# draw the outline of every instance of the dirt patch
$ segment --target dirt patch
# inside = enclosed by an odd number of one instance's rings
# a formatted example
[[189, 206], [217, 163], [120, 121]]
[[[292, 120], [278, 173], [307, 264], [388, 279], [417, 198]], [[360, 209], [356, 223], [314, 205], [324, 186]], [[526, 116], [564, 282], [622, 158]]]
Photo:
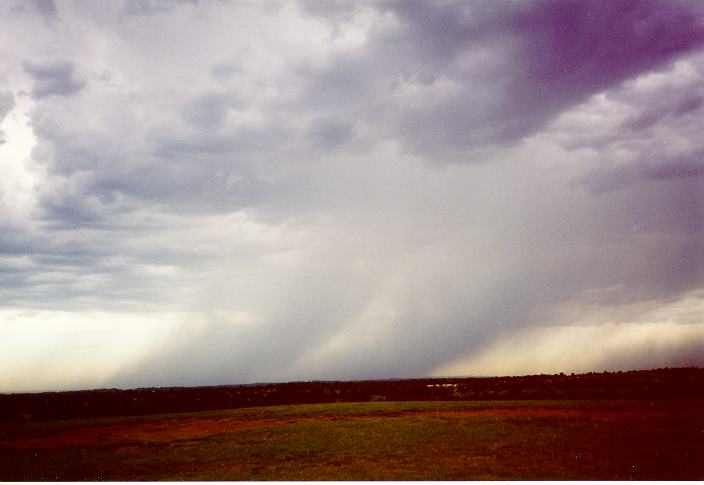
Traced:
[[183, 419], [172, 419], [142, 423], [130, 423], [101, 426], [92, 426], [66, 430], [41, 437], [37, 437], [22, 439], [0, 440], [0, 446], [6, 446], [16, 448], [47, 448], [84, 445], [110, 445], [128, 443], [166, 443], [174, 441], [193, 438], [240, 429], [255, 428], [284, 424], [286, 421], [266, 419], [247, 421], [240, 421], [230, 418], [215, 418], [211, 419], [197, 418], [187, 418]]
[[630, 418], [653, 417], [666, 415], [665, 413], [649, 410], [582, 409], [546, 408], [499, 408], [497, 409], [480, 409], [474, 410], [470, 409], [460, 410], [417, 413], [414, 412], [410, 414], [458, 417], [462, 416], [473, 417], [485, 416], [492, 417], [583, 417], [595, 419], [611, 419]]
[[125, 452], [134, 448], [131, 444], [169, 443], [175, 441], [246, 429], [254, 429], [311, 422], [323, 422], [345, 420], [386, 419], [413, 417], [455, 417], [462, 418], [485, 417], [502, 418], [525, 417], [578, 417], [596, 419], [613, 419], [661, 416], [662, 413], [646, 410], [632, 411], [628, 410], [560, 409], [552, 408], [501, 408], [497, 409], [474, 409], [439, 411], [412, 411], [375, 415], [337, 415], [302, 417], [294, 417], [286, 419], [260, 419], [240, 420], [233, 418], [178, 418], [142, 423], [133, 423], [77, 428], [53, 433], [40, 437], [0, 440], [1, 447], [38, 449], [45, 448], [85, 446], [120, 445], [118, 451]]

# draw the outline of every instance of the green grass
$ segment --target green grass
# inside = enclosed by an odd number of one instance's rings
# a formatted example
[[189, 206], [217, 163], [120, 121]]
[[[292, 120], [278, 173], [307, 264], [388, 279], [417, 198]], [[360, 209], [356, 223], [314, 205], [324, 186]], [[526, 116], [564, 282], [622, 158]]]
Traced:
[[[593, 479], [704, 479], [704, 422], [702, 402], [596, 401], [514, 401], [510, 402], [406, 402], [344, 403], [254, 408], [163, 416], [99, 419], [0, 426], [0, 437], [40, 437], [68, 429], [129, 423], [146, 423], [168, 419], [207, 418], [231, 418], [239, 421], [282, 420], [286, 423], [231, 431], [168, 442], [153, 441], [26, 449], [10, 448], [0, 443], [0, 480], [386, 480]], [[470, 415], [449, 416], [436, 413], [472, 409], [505, 409], [510, 408], [580, 409], [588, 412], [584, 416]], [[603, 410], [658, 411], [657, 415], [598, 416]]]

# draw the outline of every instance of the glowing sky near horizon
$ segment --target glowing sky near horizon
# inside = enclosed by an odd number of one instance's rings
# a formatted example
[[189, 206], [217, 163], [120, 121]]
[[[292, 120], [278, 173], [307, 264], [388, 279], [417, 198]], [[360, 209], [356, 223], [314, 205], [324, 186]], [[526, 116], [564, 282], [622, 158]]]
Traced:
[[272, 381], [573, 372], [704, 365], [704, 35], [704, 3], [693, 1], [351, 1], [249, 2], [130, 0], [113, 2], [12, 0], [0, 4], [0, 285], [0, 392], [116, 387], [223, 384]]

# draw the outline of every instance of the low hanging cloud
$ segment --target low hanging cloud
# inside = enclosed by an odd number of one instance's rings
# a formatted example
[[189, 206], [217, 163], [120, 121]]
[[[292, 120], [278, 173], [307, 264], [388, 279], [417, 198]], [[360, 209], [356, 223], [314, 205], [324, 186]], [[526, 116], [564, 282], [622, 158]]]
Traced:
[[677, 367], [700, 366], [703, 356], [701, 350], [704, 346], [704, 324], [682, 325], [661, 323], [657, 324], [606, 324], [595, 327], [563, 327], [531, 328], [516, 336], [510, 336], [474, 356], [442, 367], [435, 372], [440, 376], [477, 376], [551, 374], [561, 372], [576, 373], [659, 367]]
[[[704, 284], [704, 177], [700, 128], [704, 120], [704, 28], [697, 2], [357, 2], [253, 3], [187, 2], [57, 3], [48, 19], [25, 8], [5, 6], [3, 97], [19, 137], [0, 146], [0, 158], [13, 176], [0, 184], [0, 305], [0, 335], [11, 348], [30, 349], [34, 331], [42, 351], [12, 353], [12, 375], [0, 380], [0, 390], [19, 389], [25, 376], [57, 361], [72, 379], [48, 378], [40, 388], [214, 384], [301, 379], [349, 379], [454, 374], [530, 373], [704, 364], [698, 346], [702, 322], [695, 317]], [[71, 343], [85, 341], [104, 350], [74, 359]], [[127, 329], [136, 351], [109, 349]], [[16, 333], [18, 320], [31, 332]], [[26, 30], [35, 34], [20, 44]]]
[[534, 326], [506, 335], [475, 354], [462, 357], [437, 369], [435, 375], [517, 375], [568, 372], [612, 371], [656, 367], [700, 366], [704, 355], [704, 324], [702, 318], [704, 295], [698, 291], [687, 295], [675, 302], [664, 301], [623, 305], [592, 306], [581, 302], [578, 309], [566, 303], [560, 311], [567, 321], [573, 320], [572, 325]]

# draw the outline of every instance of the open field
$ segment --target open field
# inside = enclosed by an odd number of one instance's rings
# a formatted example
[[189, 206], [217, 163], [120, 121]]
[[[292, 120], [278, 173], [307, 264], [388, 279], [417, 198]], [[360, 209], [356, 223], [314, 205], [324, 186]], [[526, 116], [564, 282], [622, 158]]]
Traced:
[[392, 402], [342, 403], [291, 405], [189, 413], [0, 424], [0, 480], [260, 480], [286, 480], [537, 479], [704, 479], [704, 399], [672, 400], [510, 401]]

